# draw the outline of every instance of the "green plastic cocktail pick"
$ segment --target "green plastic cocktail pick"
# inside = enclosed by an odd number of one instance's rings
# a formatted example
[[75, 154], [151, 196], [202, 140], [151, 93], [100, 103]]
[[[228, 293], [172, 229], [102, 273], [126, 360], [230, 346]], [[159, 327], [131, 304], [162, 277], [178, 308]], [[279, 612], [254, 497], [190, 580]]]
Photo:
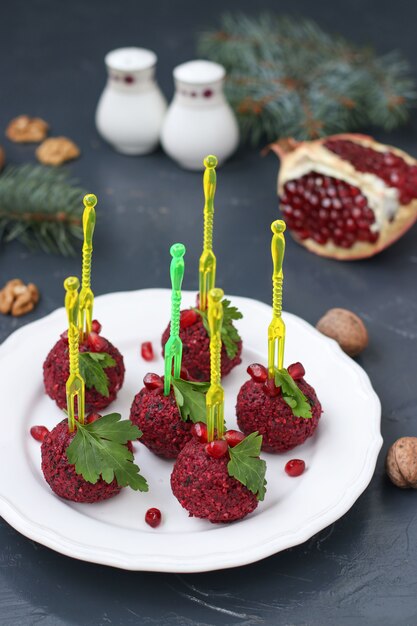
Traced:
[[210, 386], [206, 396], [206, 412], [207, 432], [208, 442], [213, 441], [215, 430], [217, 439], [222, 438], [224, 433], [224, 392], [221, 382], [221, 354], [222, 346], [221, 333], [223, 318], [223, 308], [222, 301], [224, 294], [223, 290], [216, 288], [209, 291], [208, 298], [208, 320], [210, 331]]
[[216, 270], [216, 258], [213, 252], [212, 246], [213, 242], [214, 199], [216, 188], [216, 173], [215, 168], [218, 162], [216, 156], [210, 155], [204, 159], [205, 170], [203, 180], [203, 184], [205, 200], [204, 213], [204, 226], [203, 251], [199, 263], [199, 308], [203, 311], [207, 310], [208, 299], [207, 301], [208, 292], [215, 286]]
[[282, 309], [282, 295], [283, 273], [282, 269], [285, 250], [285, 241], [284, 232], [286, 228], [285, 222], [281, 220], [276, 220], [271, 224], [271, 228], [273, 235], [271, 245], [271, 250], [273, 262], [273, 272], [272, 276], [273, 292], [272, 302], [273, 316], [270, 324], [268, 328], [268, 372], [269, 378], [274, 378], [274, 372], [275, 368], [282, 369], [284, 360], [285, 334], [286, 331], [284, 322], [281, 317]]
[[94, 295], [91, 286], [91, 270], [93, 246], [92, 242], [96, 220], [96, 216], [95, 207], [97, 203], [97, 197], [93, 194], [86, 194], [83, 200], [84, 205], [83, 220], [83, 225], [84, 239], [82, 251], [82, 284], [79, 299], [79, 328], [80, 336], [83, 338], [91, 332], [92, 319], [93, 315]]
[[84, 424], [85, 408], [85, 386], [84, 381], [79, 372], [79, 330], [78, 326], [79, 314], [79, 280], [75, 277], [68, 277], [64, 282], [64, 287], [66, 291], [65, 304], [68, 320], [69, 369], [69, 376], [66, 385], [66, 389], [68, 420], [69, 428], [70, 432], [74, 431], [75, 425], [75, 397], [77, 397], [77, 407], [78, 419], [81, 424]]
[[172, 287], [171, 304], [171, 315], [170, 336], [165, 346], [164, 391], [165, 396], [169, 396], [172, 376], [172, 364], [174, 364], [174, 378], [180, 378], [182, 358], [182, 341], [179, 335], [180, 324], [181, 289], [184, 273], [184, 256], [186, 249], [182, 243], [176, 243], [171, 246], [170, 251], [172, 258], [170, 266], [170, 274]]

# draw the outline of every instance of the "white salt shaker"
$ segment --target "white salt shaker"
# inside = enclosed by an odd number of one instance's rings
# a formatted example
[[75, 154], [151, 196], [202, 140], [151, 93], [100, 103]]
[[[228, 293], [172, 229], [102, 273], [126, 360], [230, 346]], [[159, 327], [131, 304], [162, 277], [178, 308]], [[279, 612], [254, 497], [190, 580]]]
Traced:
[[164, 151], [184, 168], [192, 170], [204, 170], [203, 159], [208, 154], [216, 154], [220, 166], [236, 149], [239, 142], [239, 132], [236, 118], [223, 93], [225, 71], [224, 67], [216, 63], [203, 60], [194, 60], [175, 67], [173, 74], [176, 88], [176, 92], [167, 113], [162, 127], [161, 142]]
[[108, 73], [108, 81], [99, 101], [96, 113], [96, 127], [101, 136], [107, 141], [119, 152], [130, 155], [137, 155], [151, 153], [158, 145], [163, 120], [167, 107], [167, 103], [155, 80], [155, 69], [157, 58], [154, 52], [143, 48], [130, 47], [113, 50], [106, 55], [105, 62]]

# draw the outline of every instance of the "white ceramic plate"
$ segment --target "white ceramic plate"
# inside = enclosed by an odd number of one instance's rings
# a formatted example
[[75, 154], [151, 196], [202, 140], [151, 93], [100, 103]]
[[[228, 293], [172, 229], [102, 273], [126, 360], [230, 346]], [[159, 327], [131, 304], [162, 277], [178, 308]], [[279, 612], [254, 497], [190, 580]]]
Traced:
[[[66, 325], [65, 310], [59, 309], [48, 316], [20, 329], [9, 337], [0, 348], [0, 415], [1, 433], [0, 514], [15, 528], [28, 537], [59, 552], [79, 559], [126, 569], [168, 572], [200, 572], [248, 564], [303, 542], [342, 516], [352, 505], [370, 482], [382, 442], [380, 431], [380, 403], [365, 372], [339, 349], [337, 344], [294, 315], [285, 314], [287, 333], [285, 364], [300, 360], [305, 366], [307, 379], [315, 388], [325, 410], [315, 436], [297, 449], [282, 455], [266, 454], [268, 491], [264, 502], [247, 519], [228, 525], [217, 525], [189, 517], [171, 493], [169, 480], [173, 462], [160, 460], [139, 443], [135, 443], [135, 458], [151, 487], [146, 495], [125, 488], [117, 498], [98, 504], [75, 504], [56, 498], [43, 478], [40, 467], [40, 445], [28, 433], [33, 424], [42, 424], [52, 428], [62, 417], [62, 413], [43, 391], [42, 362]], [[134, 394], [141, 388], [144, 374], [148, 371], [163, 372], [163, 362], [160, 353], [160, 336], [167, 323], [170, 307], [170, 291], [155, 289], [104, 295], [96, 299], [95, 315], [103, 324], [103, 332], [123, 353], [126, 366], [125, 385], [109, 411], [119, 411], [127, 419]], [[244, 341], [243, 362], [225, 380], [227, 426], [236, 427], [234, 407], [238, 390], [247, 377], [246, 368], [250, 362], [266, 362], [266, 331], [271, 315], [270, 307], [251, 299], [232, 297], [233, 302], [245, 315], [239, 326]], [[291, 458], [303, 458], [308, 468], [300, 478], [289, 478], [284, 471], [284, 464]], [[151, 529], [144, 521], [145, 511], [156, 506], [162, 511], [163, 522], [158, 529]], [[140, 358], [140, 343], [151, 340], [157, 357], [152, 364]], [[182, 305], [194, 305], [195, 293], [185, 292]]]

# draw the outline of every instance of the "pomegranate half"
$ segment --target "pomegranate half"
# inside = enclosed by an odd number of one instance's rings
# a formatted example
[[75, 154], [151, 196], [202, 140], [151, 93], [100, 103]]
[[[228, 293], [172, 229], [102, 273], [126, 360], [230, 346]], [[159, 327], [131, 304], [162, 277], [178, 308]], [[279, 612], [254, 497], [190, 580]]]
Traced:
[[355, 260], [373, 256], [398, 240], [417, 220], [417, 161], [406, 153], [396, 148], [378, 143], [372, 137], [356, 134], [340, 134], [313, 141], [298, 142], [292, 139], [284, 139], [269, 146], [282, 159], [278, 180], [278, 192], [281, 210], [288, 227], [297, 241], [316, 254], [341, 260]]

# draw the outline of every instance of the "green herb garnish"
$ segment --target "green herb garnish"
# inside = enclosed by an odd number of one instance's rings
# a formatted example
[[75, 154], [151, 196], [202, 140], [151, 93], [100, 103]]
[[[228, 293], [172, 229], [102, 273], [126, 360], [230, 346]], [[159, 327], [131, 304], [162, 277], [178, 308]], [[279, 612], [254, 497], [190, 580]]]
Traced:
[[133, 455], [126, 446], [127, 442], [135, 440], [143, 434], [130, 420], [121, 420], [121, 414], [113, 413], [104, 416], [92, 423], [83, 425], [76, 421], [76, 434], [66, 452], [69, 462], [75, 466], [75, 471], [87, 481], [95, 485], [101, 476], [108, 485], [115, 478], [120, 487], [130, 486], [133, 490], [145, 491], [149, 489], [146, 479], [139, 474], [139, 467], [135, 464]]
[[104, 369], [116, 366], [116, 362], [108, 353], [100, 352], [79, 352], [79, 365], [80, 373], [85, 382], [85, 384], [88, 389], [95, 388], [102, 396], [109, 397], [109, 379]]
[[[222, 303], [223, 307], [223, 321], [221, 333], [222, 342], [225, 347], [227, 355], [231, 360], [238, 354], [238, 345], [241, 340], [241, 338], [237, 330], [233, 324], [233, 320], [237, 320], [243, 317], [242, 313], [235, 306], [231, 306], [231, 302], [227, 299], [223, 299]], [[202, 311], [195, 307], [196, 312], [201, 315], [204, 326], [209, 336], [210, 336], [209, 323], [208, 325], [207, 311]]]
[[299, 388], [286, 369], [275, 369], [275, 385], [281, 387], [282, 396], [285, 401], [291, 408], [294, 416], [307, 419], [312, 418], [311, 406], [306, 397]]
[[227, 467], [229, 475], [235, 478], [249, 489], [253, 493], [257, 496], [258, 500], [263, 501], [266, 490], [266, 482], [265, 477], [266, 469], [266, 465], [265, 461], [259, 458], [262, 442], [262, 436], [257, 432], [253, 432], [234, 447], [229, 447], [230, 460]]
[[206, 422], [206, 394], [211, 384], [207, 382], [202, 383], [187, 381], [180, 379], [172, 379], [172, 385], [177, 405], [181, 416], [184, 421], [190, 420], [194, 423], [199, 422]]

